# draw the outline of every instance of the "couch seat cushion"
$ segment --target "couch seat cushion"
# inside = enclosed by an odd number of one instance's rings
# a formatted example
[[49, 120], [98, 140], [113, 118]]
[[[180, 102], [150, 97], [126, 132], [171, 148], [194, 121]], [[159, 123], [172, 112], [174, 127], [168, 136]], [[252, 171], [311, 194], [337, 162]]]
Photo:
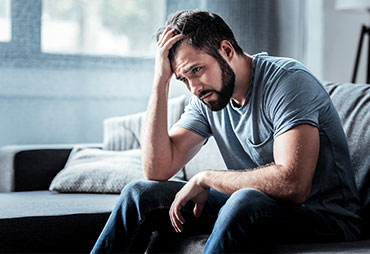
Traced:
[[[349, 253], [354, 254], [366, 254], [370, 253], [370, 240], [357, 241], [340, 243], [307, 243], [285, 244], [275, 246], [269, 251], [266, 250], [261, 253], [288, 254], [311, 254], [324, 253], [347, 254]], [[169, 241], [167, 236], [162, 238], [159, 233], [155, 232], [154, 237], [155, 241], [149, 246], [148, 253], [176, 253], [181, 254], [190, 253], [194, 254], [201, 253], [209, 236], [208, 234], [197, 234], [185, 237], [177, 236]]]
[[0, 193], [0, 219], [39, 216], [55, 216], [76, 214], [103, 213], [110, 213], [112, 210], [119, 195], [111, 194], [63, 194], [47, 191], [32, 191], [28, 192], [22, 192]]
[[119, 195], [111, 194], [62, 194], [46, 191], [32, 191], [25, 192], [0, 193], [0, 253], [26, 253], [45, 253], [90, 252], [95, 242], [106, 222], [112, 210]]

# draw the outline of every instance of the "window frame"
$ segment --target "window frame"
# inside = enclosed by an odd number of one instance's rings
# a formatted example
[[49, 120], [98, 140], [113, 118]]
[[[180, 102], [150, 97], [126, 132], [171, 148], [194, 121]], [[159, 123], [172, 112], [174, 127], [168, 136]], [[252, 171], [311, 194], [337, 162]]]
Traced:
[[[78, 54], [67, 54], [45, 53], [41, 51], [41, 28], [42, 6], [42, 0], [11, 0], [11, 8], [10, 12], [11, 24], [11, 40], [8, 42], [0, 42], [0, 67], [7, 68], [15, 67], [24, 68], [74, 68], [95, 68], [116, 69], [137, 70], [137, 68], [142, 68], [153, 69], [154, 57], [139, 57], [107, 56], [97, 56]], [[207, 9], [207, 5], [208, 0], [190, 0], [186, 1], [170, 0], [166, 0], [166, 17], [180, 9]]]
[[118, 69], [125, 68], [132, 69], [145, 66], [149, 68], [153, 66], [154, 57], [133, 57], [111, 56], [98, 56], [79, 54], [59, 54], [42, 52], [41, 47], [41, 28], [42, 6], [42, 0], [11, 0], [11, 8], [10, 13], [12, 34], [10, 42], [0, 42], [0, 66], [4, 67], [37, 68], [105, 68], [111, 69], [118, 68]]

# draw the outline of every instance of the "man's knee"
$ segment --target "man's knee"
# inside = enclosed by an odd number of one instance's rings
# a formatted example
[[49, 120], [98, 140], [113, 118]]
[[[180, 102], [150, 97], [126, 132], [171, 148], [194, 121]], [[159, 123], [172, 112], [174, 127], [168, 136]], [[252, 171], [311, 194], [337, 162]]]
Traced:
[[151, 189], [155, 186], [157, 182], [153, 181], [145, 180], [134, 180], [129, 183], [122, 189], [121, 194], [122, 195], [132, 194], [135, 195], [141, 195], [141, 193], [144, 193]]
[[158, 205], [158, 203], [167, 203], [170, 201], [172, 202], [175, 195], [180, 190], [184, 183], [177, 182], [165, 181], [139, 180], [135, 180], [126, 185], [121, 192], [120, 198], [119, 202], [124, 203], [135, 203], [135, 207], [141, 204], [150, 205]]
[[222, 209], [220, 215], [227, 217], [231, 220], [237, 219], [241, 219], [245, 221], [249, 219], [252, 220], [257, 217], [268, 215], [269, 211], [273, 210], [273, 208], [276, 204], [276, 200], [273, 199], [264, 193], [258, 190], [251, 188], [247, 188], [236, 191], [232, 194]]
[[240, 203], [240, 205], [245, 206], [260, 204], [261, 204], [273, 202], [275, 201], [270, 197], [264, 193], [256, 189], [250, 188], [245, 188], [237, 191], [232, 194], [228, 201], [229, 202], [236, 203], [236, 204]]

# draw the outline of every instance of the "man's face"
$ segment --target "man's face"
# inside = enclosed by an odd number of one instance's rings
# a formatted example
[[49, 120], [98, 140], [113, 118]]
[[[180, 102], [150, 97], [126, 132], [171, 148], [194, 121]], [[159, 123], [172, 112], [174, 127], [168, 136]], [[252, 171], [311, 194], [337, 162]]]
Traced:
[[186, 84], [187, 88], [212, 110], [217, 111], [225, 107], [231, 99], [233, 93], [235, 82], [235, 75], [232, 69], [226, 61], [220, 55], [217, 59], [203, 51], [197, 49], [186, 43], [182, 43], [177, 50], [177, 52], [174, 58], [171, 62], [171, 66], [175, 74], [177, 79], [182, 81]]

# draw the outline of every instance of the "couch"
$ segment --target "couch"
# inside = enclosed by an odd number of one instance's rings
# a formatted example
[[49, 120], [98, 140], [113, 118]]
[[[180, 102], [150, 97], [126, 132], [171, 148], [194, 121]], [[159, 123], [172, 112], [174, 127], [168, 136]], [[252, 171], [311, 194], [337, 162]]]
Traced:
[[[60, 145], [22, 145], [5, 146], [0, 149], [0, 253], [85, 253], [89, 252], [103, 227], [119, 195], [119, 190], [129, 181], [142, 177], [138, 160], [140, 156], [140, 143], [139, 139], [141, 123], [145, 112], [128, 116], [109, 118], [104, 121], [104, 141], [100, 144]], [[370, 175], [370, 85], [364, 84], [324, 83], [324, 87], [330, 95], [342, 121], [349, 146], [356, 182], [361, 197], [363, 225], [361, 237], [358, 241], [342, 243], [299, 243], [274, 246], [270, 253], [370, 253]], [[147, 252], [201, 253], [208, 235], [204, 234], [197, 234], [185, 236], [180, 235], [171, 240], [154, 232]], [[201, 150], [172, 180], [188, 180], [202, 168], [225, 168], [214, 140], [210, 139]], [[183, 96], [171, 100], [169, 110], [169, 127], [179, 118], [186, 104], [187, 97]], [[71, 175], [80, 170], [88, 170], [71, 183]], [[116, 170], [126, 177], [118, 180]], [[110, 172], [108, 176], [101, 177], [102, 172]], [[120, 160], [125, 156], [136, 160]], [[99, 172], [97, 165], [104, 170]], [[91, 181], [90, 176], [97, 177]]]

